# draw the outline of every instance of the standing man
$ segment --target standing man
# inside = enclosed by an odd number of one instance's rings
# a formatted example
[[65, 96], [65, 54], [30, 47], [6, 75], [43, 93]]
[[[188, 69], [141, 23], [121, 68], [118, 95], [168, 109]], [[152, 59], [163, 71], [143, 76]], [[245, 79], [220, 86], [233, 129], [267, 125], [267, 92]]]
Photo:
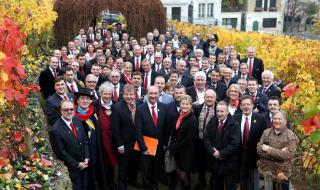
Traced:
[[258, 157], [257, 152], [257, 144], [259, 141], [263, 132], [267, 127], [265, 117], [257, 113], [253, 112], [253, 108], [254, 106], [251, 97], [247, 95], [243, 95], [241, 98], [240, 109], [241, 107], [242, 112], [234, 116], [234, 119], [240, 124], [241, 134], [240, 164], [239, 172], [240, 180], [240, 184], [241, 190], [259, 190], [259, 175], [257, 169], [257, 165], [256, 165]]
[[52, 148], [54, 153], [58, 159], [62, 160], [68, 169], [70, 178], [72, 183], [73, 190], [87, 190], [87, 169], [89, 161], [89, 149], [88, 140], [81, 122], [78, 118], [74, 117], [74, 103], [70, 100], [63, 100], [60, 105], [61, 116], [49, 131], [49, 137]]
[[274, 74], [269, 70], [265, 70], [267, 71], [262, 72], [262, 87], [258, 90], [261, 92], [266, 95], [270, 98], [270, 97], [275, 96], [279, 98], [281, 98], [281, 91], [274, 83], [273, 85], [274, 79]]
[[118, 179], [117, 190], [127, 190], [127, 175], [133, 184], [137, 184], [136, 180], [137, 176], [137, 172], [138, 164], [134, 162], [136, 157], [135, 153], [133, 150], [134, 144], [136, 140], [136, 132], [134, 123], [136, 111], [135, 88], [131, 85], [126, 85], [123, 90], [123, 100], [115, 104], [111, 117], [111, 127], [112, 133], [118, 152], [119, 167], [118, 168]]
[[143, 87], [147, 89], [148, 89], [149, 86], [154, 85], [154, 82], [157, 75], [158, 77], [158, 73], [155, 71], [151, 69], [151, 64], [150, 60], [146, 59], [145, 58], [142, 62], [143, 74]]
[[191, 96], [194, 103], [196, 104], [200, 104], [204, 103], [204, 101], [205, 91], [209, 88], [213, 88], [211, 87], [206, 86], [206, 75], [203, 71], [199, 71], [195, 74], [194, 79], [194, 84], [196, 85], [186, 88], [187, 94]]
[[233, 120], [228, 110], [227, 103], [223, 101], [219, 101], [217, 105], [216, 110], [216, 117], [212, 118], [208, 124], [204, 136], [204, 143], [210, 155], [209, 163], [211, 171], [212, 184], [215, 190], [235, 190], [236, 188], [237, 175], [236, 172], [238, 169], [238, 157], [238, 153], [240, 145], [240, 129], [239, 125], [237, 121]]
[[249, 76], [251, 76], [258, 80], [258, 83], [261, 84], [262, 84], [262, 73], [264, 70], [264, 65], [262, 60], [256, 57], [255, 56], [255, 48], [253, 47], [249, 47], [247, 53], [248, 51], [248, 57], [241, 60], [241, 63], [245, 62], [246, 64], [247, 62], [249, 72]]
[[[167, 125], [166, 120], [166, 106], [158, 101], [159, 93], [159, 89], [155, 86], [149, 86], [147, 94], [148, 98], [146, 103], [144, 103], [137, 108], [135, 119], [135, 125], [137, 132], [137, 141], [139, 145], [142, 156], [141, 162], [142, 160], [143, 181], [144, 189], [149, 190], [153, 190], [158, 188], [158, 184], [159, 174], [161, 170], [160, 166], [163, 161], [164, 157], [164, 147], [167, 143], [166, 136]], [[158, 140], [158, 143], [155, 156], [150, 155], [150, 151], [146, 145], [143, 136], [147, 136]]]
[[58, 69], [58, 59], [55, 57], [51, 57], [49, 61], [48, 67], [40, 73], [39, 80], [39, 85], [41, 89], [42, 94], [45, 99], [49, 99], [47, 98], [55, 93], [54, 84], [55, 77], [56, 79], [59, 74], [57, 67]]

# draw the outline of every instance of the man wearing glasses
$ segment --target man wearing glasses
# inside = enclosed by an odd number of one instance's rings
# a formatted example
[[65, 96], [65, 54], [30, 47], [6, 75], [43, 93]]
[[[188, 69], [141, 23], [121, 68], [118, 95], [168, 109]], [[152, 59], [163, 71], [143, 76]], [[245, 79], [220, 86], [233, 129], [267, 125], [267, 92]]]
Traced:
[[74, 105], [72, 101], [68, 99], [69, 100], [62, 100], [60, 104], [60, 108], [61, 116], [49, 131], [49, 136], [51, 144], [53, 151], [57, 158], [64, 162], [64, 163], [68, 169], [73, 188], [73, 190], [82, 190], [87, 189], [87, 169], [86, 169], [89, 165], [89, 150], [88, 141], [83, 127], [81, 122], [79, 118], [74, 117]]

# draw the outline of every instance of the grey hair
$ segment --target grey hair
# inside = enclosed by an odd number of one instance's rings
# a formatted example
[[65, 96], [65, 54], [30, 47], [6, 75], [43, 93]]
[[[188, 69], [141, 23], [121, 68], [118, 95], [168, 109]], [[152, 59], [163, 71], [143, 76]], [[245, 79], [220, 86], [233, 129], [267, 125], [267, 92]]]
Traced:
[[114, 89], [112, 84], [110, 83], [112, 82], [107, 81], [105, 82], [104, 83], [100, 85], [98, 92], [100, 96], [101, 96], [104, 91], [106, 90], [110, 90], [113, 95], [113, 93]]

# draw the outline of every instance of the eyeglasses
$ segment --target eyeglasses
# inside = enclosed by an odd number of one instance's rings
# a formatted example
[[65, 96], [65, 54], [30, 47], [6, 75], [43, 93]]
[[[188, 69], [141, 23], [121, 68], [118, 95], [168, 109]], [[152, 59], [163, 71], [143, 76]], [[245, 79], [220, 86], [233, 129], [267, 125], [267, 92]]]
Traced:
[[110, 76], [113, 78], [119, 78], [119, 76]]
[[85, 81], [88, 83], [96, 83], [98, 81]]
[[67, 109], [62, 109], [63, 111], [68, 112], [73, 112], [74, 110], [74, 108], [65, 108]]

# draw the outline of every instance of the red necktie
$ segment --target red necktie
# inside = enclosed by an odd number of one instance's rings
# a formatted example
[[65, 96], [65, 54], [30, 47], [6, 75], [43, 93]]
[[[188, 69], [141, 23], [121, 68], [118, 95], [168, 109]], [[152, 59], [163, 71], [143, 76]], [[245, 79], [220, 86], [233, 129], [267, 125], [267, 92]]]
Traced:
[[243, 135], [243, 140], [242, 142], [244, 143], [242, 143], [245, 148], [248, 142], [249, 134], [249, 121], [247, 116], [246, 119], [246, 120], [244, 124]]
[[152, 110], [152, 116], [153, 122], [156, 128], [157, 124], [157, 116], [155, 110], [155, 106], [151, 106]]
[[221, 134], [223, 127], [223, 121], [221, 119], [219, 123], [221, 123], [219, 125], [218, 132]]
[[135, 70], [138, 71], [140, 70], [140, 67], [139, 60], [140, 59], [136, 58], [136, 66]]
[[69, 98], [65, 95], [63, 96], [64, 100], [67, 100]]
[[116, 101], [117, 102], [119, 98], [118, 95], [117, 90], [117, 86], [114, 87], [114, 92], [113, 97], [114, 101]]
[[145, 76], [144, 84], [144, 88], [146, 88], [147, 90], [148, 84], [148, 73], [146, 73]]
[[142, 47], [142, 53], [141, 51], [143, 57], [144, 53], [144, 47]]
[[73, 85], [73, 84], [70, 85], [72, 93], [75, 93], [75, 89]]
[[159, 64], [158, 66], [157, 64], [157, 72], [159, 72], [160, 68]]
[[251, 96], [252, 100], [252, 102], [253, 104], [255, 100], [255, 96], [253, 95]]
[[135, 94], [136, 92], [135, 97], [137, 99], [139, 99], [139, 94], [138, 93], [139, 89], [137, 88], [136, 87], [136, 91]]
[[76, 139], [78, 139], [78, 137], [76, 129], [73, 123], [70, 123], [70, 125], [72, 132]]
[[54, 75], [55, 80], [57, 77], [56, 69], [53, 69]]
[[249, 75], [252, 76], [252, 67], [253, 67], [252, 63], [252, 59], [249, 59]]

